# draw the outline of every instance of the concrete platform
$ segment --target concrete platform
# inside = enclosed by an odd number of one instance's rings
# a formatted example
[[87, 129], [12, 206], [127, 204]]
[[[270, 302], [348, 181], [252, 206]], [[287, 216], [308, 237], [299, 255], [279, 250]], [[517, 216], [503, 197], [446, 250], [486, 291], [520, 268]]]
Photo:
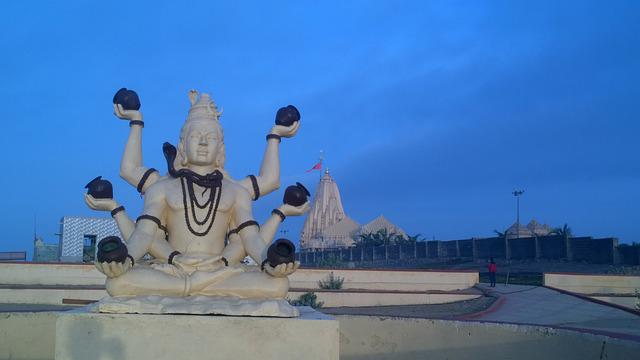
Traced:
[[70, 311], [59, 315], [56, 324], [55, 359], [203, 359], [207, 358], [230, 359], [339, 359], [339, 326], [337, 320], [307, 307], [301, 307], [299, 318], [284, 318], [184, 315], [90, 314], [86, 309]]

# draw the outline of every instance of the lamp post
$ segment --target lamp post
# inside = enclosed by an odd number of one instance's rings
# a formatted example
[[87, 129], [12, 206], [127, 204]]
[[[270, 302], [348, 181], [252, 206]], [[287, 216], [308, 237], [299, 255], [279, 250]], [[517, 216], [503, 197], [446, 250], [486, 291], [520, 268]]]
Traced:
[[519, 238], [520, 223], [519, 218], [520, 220], [519, 213], [519, 200], [520, 196], [524, 193], [524, 190], [515, 190], [511, 193], [516, 197], [517, 202], [516, 221], [516, 227], [517, 225], [516, 232], [516, 238]]

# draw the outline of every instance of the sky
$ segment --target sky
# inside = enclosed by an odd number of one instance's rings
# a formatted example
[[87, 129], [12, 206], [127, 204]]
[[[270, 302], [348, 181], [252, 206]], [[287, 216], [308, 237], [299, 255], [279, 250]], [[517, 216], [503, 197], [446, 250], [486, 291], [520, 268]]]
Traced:
[[[299, 134], [281, 143], [282, 188], [254, 203], [254, 216], [261, 223], [281, 201], [285, 187], [298, 181], [315, 191], [321, 173], [307, 173], [324, 150], [325, 163], [339, 186], [346, 214], [363, 224], [382, 214], [409, 233], [442, 240], [490, 236], [515, 222], [516, 206], [513, 189], [524, 189], [519, 212], [523, 223], [532, 219], [555, 226], [569, 225], [577, 236], [615, 236], [622, 242], [640, 241], [640, 108], [640, 3], [631, 1], [368, 1], [100, 2], [3, 2], [0, 6], [0, 114], [6, 174], [0, 177], [2, 195], [0, 251], [32, 251], [34, 230], [48, 242], [56, 243], [61, 216], [109, 216], [89, 210], [83, 202], [84, 185], [98, 174], [112, 181], [116, 198], [133, 217], [140, 214], [143, 202], [136, 190], [118, 177], [119, 163], [128, 133], [128, 124], [112, 115], [112, 96], [121, 86], [133, 89], [140, 95], [144, 117], [143, 152], [145, 165], [166, 170], [161, 148], [163, 141], [175, 143], [188, 110], [188, 89], [210, 93], [222, 110], [228, 172], [237, 178], [258, 173], [267, 135], [279, 107], [293, 103], [303, 114]], [[281, 227], [297, 242], [304, 218], [288, 218]]]

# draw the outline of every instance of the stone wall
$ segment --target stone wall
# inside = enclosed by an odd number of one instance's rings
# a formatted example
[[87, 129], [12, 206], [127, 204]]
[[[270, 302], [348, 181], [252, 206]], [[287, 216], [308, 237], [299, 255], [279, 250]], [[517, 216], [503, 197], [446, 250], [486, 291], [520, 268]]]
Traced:
[[569, 239], [571, 243], [572, 260], [577, 261], [583, 261], [591, 263], [610, 264], [614, 262], [614, 251], [618, 243], [617, 239], [612, 238], [594, 239], [590, 238], [581, 237], [577, 238], [573, 238]]
[[601, 238], [583, 237], [567, 238], [555, 235], [549, 236], [507, 239], [500, 237], [443, 241], [432, 240], [403, 245], [393, 245], [374, 247], [357, 247], [310, 252], [303, 252], [296, 255], [304, 266], [330, 266], [339, 263], [380, 261], [382, 260], [431, 259], [476, 259], [485, 260], [492, 257], [496, 259], [521, 260], [530, 259], [565, 260], [598, 264], [611, 264], [638, 265], [640, 261], [640, 246], [624, 246], [620, 249], [617, 238]]
[[562, 236], [546, 236], [544, 237], [539, 237], [538, 240], [540, 251], [540, 257], [544, 259], [550, 259], [555, 260], [560, 259], [567, 258], [567, 244], [565, 238]]
[[530, 259], [536, 257], [536, 238], [517, 238], [515, 239], [509, 239], [508, 243], [510, 254], [510, 259]]
[[484, 259], [489, 259], [490, 257], [499, 258], [506, 258], [505, 243], [503, 238], [494, 237], [492, 238], [474, 239], [475, 246], [476, 252], [475, 258]]
[[640, 265], [640, 246], [621, 245], [621, 246], [616, 247], [619, 255], [620, 263], [634, 266], [636, 265]]

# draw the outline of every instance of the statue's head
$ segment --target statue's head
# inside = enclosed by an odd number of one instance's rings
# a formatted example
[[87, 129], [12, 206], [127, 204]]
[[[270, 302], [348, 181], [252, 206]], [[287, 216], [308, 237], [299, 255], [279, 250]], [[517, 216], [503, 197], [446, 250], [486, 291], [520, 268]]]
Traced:
[[225, 154], [223, 132], [219, 122], [219, 118], [222, 113], [218, 111], [217, 107], [208, 94], [203, 94], [198, 97], [197, 91], [190, 91], [191, 105], [187, 119], [181, 130], [176, 161], [176, 168], [180, 168], [187, 167], [189, 164], [199, 166], [208, 166], [213, 165], [216, 170], [224, 170]]

